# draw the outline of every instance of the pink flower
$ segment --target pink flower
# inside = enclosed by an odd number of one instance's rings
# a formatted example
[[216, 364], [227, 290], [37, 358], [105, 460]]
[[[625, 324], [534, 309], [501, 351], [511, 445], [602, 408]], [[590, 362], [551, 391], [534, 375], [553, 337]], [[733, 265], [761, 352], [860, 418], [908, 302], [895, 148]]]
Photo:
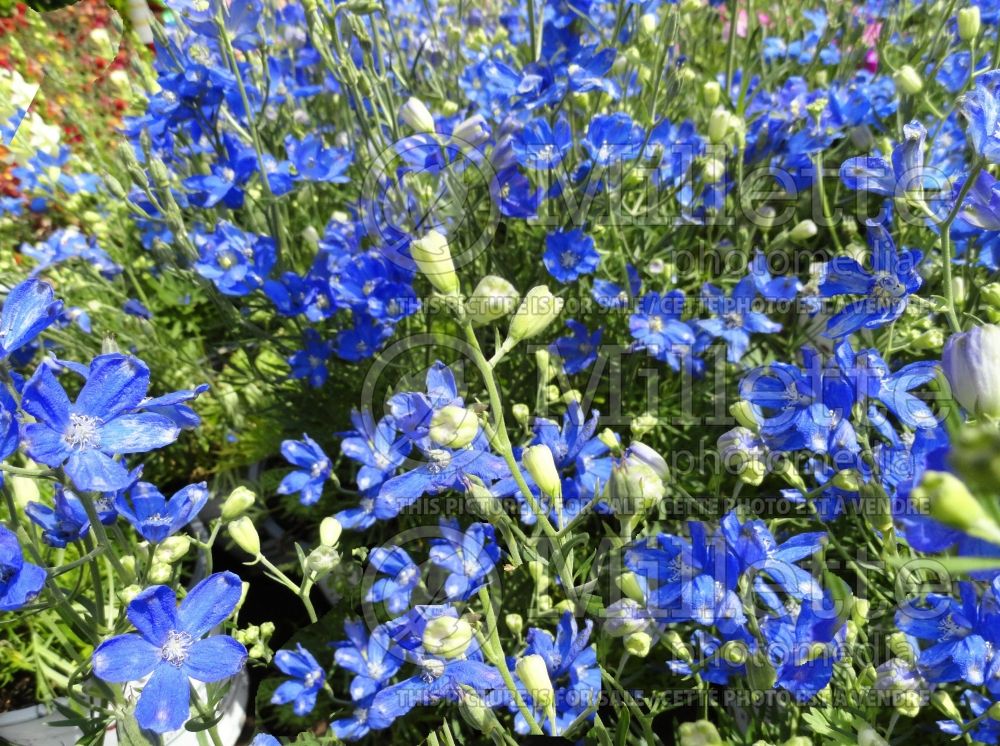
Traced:
[[867, 51], [865, 56], [863, 65], [865, 69], [872, 73], [878, 72], [879, 58], [877, 50], [878, 49], [872, 48]]

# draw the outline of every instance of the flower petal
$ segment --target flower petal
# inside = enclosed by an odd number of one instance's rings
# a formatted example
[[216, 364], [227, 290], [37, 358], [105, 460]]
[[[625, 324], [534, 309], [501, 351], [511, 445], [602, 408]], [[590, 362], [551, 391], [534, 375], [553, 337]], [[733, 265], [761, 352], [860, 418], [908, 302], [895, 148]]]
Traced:
[[187, 675], [196, 680], [208, 683], [220, 681], [236, 674], [243, 668], [248, 655], [245, 646], [226, 635], [219, 635], [195, 642], [191, 647], [183, 667]]
[[77, 399], [75, 409], [82, 414], [97, 417], [106, 421], [127, 410], [137, 407], [144, 398], [149, 385], [149, 370], [145, 363], [133, 357], [115, 353], [96, 357], [91, 363], [89, 377]]
[[106, 452], [119, 454], [147, 452], [174, 443], [181, 431], [174, 422], [165, 416], [152, 413], [144, 412], [118, 416], [104, 424], [100, 429], [100, 448]]
[[214, 573], [196, 585], [182, 602], [178, 610], [179, 628], [197, 638], [202, 636], [231, 615], [241, 597], [242, 585], [240, 578], [231, 572]]
[[44, 364], [39, 366], [34, 374], [25, 386], [22, 401], [22, 408], [38, 420], [46, 423], [57, 429], [62, 429], [69, 419], [70, 402], [66, 393], [49, 366]]
[[150, 674], [161, 660], [159, 649], [138, 634], [125, 634], [103, 641], [93, 653], [92, 662], [95, 675], [103, 680], [113, 682], [122, 682], [137, 681]]
[[180, 729], [188, 719], [190, 712], [190, 691], [188, 679], [182, 669], [166, 663], [162, 663], [156, 667], [151, 677], [143, 688], [135, 712], [135, 717], [142, 728], [158, 733], [163, 733]]
[[72, 452], [65, 465], [65, 471], [72, 479], [76, 487], [82, 490], [104, 492], [114, 492], [125, 488], [131, 484], [132, 480], [126, 468], [121, 464], [102, 452], [94, 450]]

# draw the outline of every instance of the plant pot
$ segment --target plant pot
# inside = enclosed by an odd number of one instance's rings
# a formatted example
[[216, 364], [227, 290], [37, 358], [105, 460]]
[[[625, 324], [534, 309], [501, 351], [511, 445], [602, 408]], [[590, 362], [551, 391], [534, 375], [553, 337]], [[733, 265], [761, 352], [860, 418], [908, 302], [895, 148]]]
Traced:
[[[76, 727], [55, 726], [51, 724], [66, 719], [59, 711], [44, 704], [0, 714], [0, 740], [18, 746], [73, 746], [83, 735]], [[221, 704], [222, 716], [216, 727], [223, 746], [235, 746], [246, 721], [249, 692], [249, 676], [245, 670], [235, 677]], [[181, 729], [161, 735], [162, 746], [199, 746], [198, 734]], [[105, 733], [104, 746], [115, 746], [119, 743], [116, 726], [112, 725]]]

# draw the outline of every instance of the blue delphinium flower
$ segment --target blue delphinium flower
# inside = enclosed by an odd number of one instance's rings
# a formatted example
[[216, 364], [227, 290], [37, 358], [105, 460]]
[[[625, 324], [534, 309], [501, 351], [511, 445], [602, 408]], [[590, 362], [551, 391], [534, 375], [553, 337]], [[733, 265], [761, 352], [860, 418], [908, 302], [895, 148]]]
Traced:
[[197, 584], [177, 607], [175, 591], [164, 585], [148, 587], [128, 603], [127, 616], [140, 634], [128, 633], [104, 640], [92, 654], [93, 673], [102, 680], [119, 683], [137, 681], [149, 676], [136, 704], [135, 717], [141, 727], [157, 733], [164, 733], [181, 728], [189, 717], [190, 699], [190, 679], [207, 683], [222, 681], [241, 671], [247, 658], [246, 648], [230, 636], [218, 635], [201, 639], [210, 631], [230, 616], [241, 598], [241, 581], [234, 573], [215, 573]]
[[326, 381], [328, 376], [327, 361], [333, 351], [333, 341], [325, 339], [316, 329], [307, 328], [303, 335], [303, 348], [295, 352], [288, 360], [291, 367], [291, 378], [296, 379], [306, 379], [313, 388], [321, 388]]
[[232, 224], [221, 220], [211, 234], [193, 233], [193, 239], [199, 248], [200, 256], [193, 266], [201, 276], [213, 282], [221, 293], [231, 296], [243, 296], [261, 287], [276, 261], [276, 247], [273, 239], [244, 232]]
[[968, 723], [943, 720], [937, 722], [938, 726], [942, 732], [955, 737], [954, 741], [964, 737], [971, 737], [974, 743], [995, 744], [1000, 743], [1000, 720], [993, 719], [988, 713], [994, 704], [992, 700], [973, 690], [965, 690], [960, 697], [961, 703], [970, 709], [973, 717]]
[[739, 363], [749, 346], [751, 333], [775, 333], [781, 330], [781, 324], [772, 321], [764, 314], [753, 309], [753, 304], [758, 292], [755, 280], [752, 275], [748, 275], [738, 282], [730, 295], [726, 296], [723, 290], [706, 282], [702, 290], [702, 299], [714, 318], [698, 320], [698, 327], [714, 338], [723, 338], [727, 348], [727, 360], [731, 363]]
[[817, 600], [807, 600], [800, 605], [796, 616], [787, 615], [767, 618], [761, 624], [761, 630], [769, 644], [768, 649], [777, 674], [776, 686], [786, 689], [801, 703], [811, 699], [831, 681], [835, 664], [844, 655], [846, 631], [843, 618], [838, 616], [834, 603], [828, 598]]
[[17, 412], [17, 405], [13, 397], [5, 386], [0, 385], [0, 462], [16, 451], [20, 442]]
[[628, 290], [613, 282], [600, 278], [594, 279], [591, 294], [595, 301], [604, 308], [623, 308], [628, 304], [630, 296], [634, 297], [638, 295], [641, 285], [641, 279], [637, 270], [632, 264], [627, 264]]
[[634, 160], [640, 153], [643, 145], [644, 135], [642, 128], [634, 123], [628, 115], [622, 112], [612, 114], [595, 116], [589, 124], [586, 136], [582, 144], [597, 166], [604, 167], [624, 161]]
[[586, 370], [596, 362], [603, 332], [602, 328], [598, 327], [592, 335], [585, 325], [573, 319], [568, 319], [565, 324], [572, 331], [572, 336], [558, 337], [551, 346], [551, 350], [559, 356], [564, 370], [569, 376]]
[[688, 352], [695, 341], [695, 336], [690, 326], [681, 320], [685, 302], [684, 293], [676, 289], [663, 296], [656, 292], [651, 292], [642, 298], [640, 308], [629, 319], [629, 329], [637, 344], [637, 348], [647, 350], [651, 356], [667, 363], [677, 371], [680, 366], [680, 359]]
[[407, 553], [398, 546], [376, 547], [369, 555], [369, 563], [380, 573], [390, 577], [378, 577], [366, 594], [366, 601], [373, 603], [384, 602], [389, 613], [396, 615], [401, 614], [409, 609], [412, 593], [421, 580], [420, 570]]
[[271, 703], [279, 705], [294, 701], [293, 710], [296, 715], [301, 717], [311, 712], [315, 706], [318, 692], [322, 689], [325, 681], [325, 674], [323, 669], [309, 651], [298, 643], [297, 651], [281, 650], [274, 655], [274, 663], [282, 672], [292, 677], [278, 686], [271, 698]]
[[18, 284], [8, 293], [0, 310], [0, 360], [7, 358], [10, 354], [32, 341], [59, 317], [63, 306], [62, 302], [55, 299], [51, 285], [36, 279], [28, 279]]
[[96, 357], [89, 366], [87, 379], [74, 404], [70, 402], [66, 393], [47, 365], [40, 366], [25, 386], [21, 407], [39, 421], [23, 426], [22, 433], [28, 455], [34, 460], [52, 467], [63, 466], [78, 489], [107, 492], [124, 488], [131, 482], [124, 464], [112, 459], [113, 455], [149, 452], [177, 440], [180, 430], [172, 420], [159, 414], [139, 411], [149, 385], [149, 371], [145, 363], [133, 357], [114, 353]]
[[927, 131], [919, 121], [913, 121], [903, 127], [904, 140], [893, 151], [891, 161], [875, 156], [849, 158], [843, 163], [840, 170], [841, 179], [848, 188], [886, 196], [901, 197], [910, 192], [921, 193], [925, 186], [935, 186], [935, 182], [924, 176], [924, 147]]
[[349, 179], [346, 173], [352, 162], [353, 154], [350, 150], [324, 147], [321, 139], [316, 134], [309, 134], [302, 141], [289, 136], [285, 139], [285, 146], [290, 160], [295, 169], [295, 180], [302, 181], [337, 183], [346, 183]]
[[1000, 73], [993, 71], [977, 77], [974, 90], [966, 94], [958, 107], [968, 122], [967, 133], [975, 152], [991, 163], [1000, 163], [1000, 136], [998, 136], [998, 125], [1000, 125], [1000, 97], [997, 92], [1000, 88]]
[[368, 699], [382, 689], [400, 668], [403, 660], [403, 653], [390, 637], [385, 627], [380, 625], [368, 635], [366, 625], [360, 621], [345, 620], [344, 627], [348, 640], [335, 644], [334, 659], [337, 665], [355, 674], [350, 684], [349, 689], [352, 699], [356, 702]]
[[209, 388], [208, 384], [201, 384], [192, 389], [181, 390], [153, 398], [144, 399], [140, 406], [142, 410], [162, 415], [169, 418], [179, 427], [183, 429], [192, 429], [198, 427], [201, 422], [201, 417], [187, 403], [195, 399]]
[[496, 542], [493, 526], [483, 523], [473, 523], [463, 532], [459, 530], [457, 521], [442, 519], [440, 528], [443, 538], [431, 540], [429, 555], [431, 562], [449, 572], [443, 587], [448, 600], [467, 600], [484, 584], [500, 557], [500, 548]]
[[913, 250], [898, 253], [891, 237], [881, 224], [869, 220], [867, 224], [867, 237], [871, 252], [871, 270], [864, 269], [853, 257], [838, 256], [824, 264], [820, 278], [820, 292], [823, 297], [843, 295], [862, 295], [862, 299], [850, 303], [830, 319], [824, 335], [833, 338], [841, 338], [860, 329], [874, 329], [896, 320], [906, 309], [909, 295], [917, 291], [923, 283], [916, 269], [922, 257], [921, 251]]
[[0, 524], [0, 611], [12, 611], [20, 608], [32, 600], [41, 590], [46, 580], [47, 574], [45, 569], [25, 561], [16, 535], [4, 526]]
[[162, 541], [190, 523], [200, 512], [207, 502], [209, 493], [206, 483], [202, 482], [184, 487], [167, 500], [155, 485], [147, 482], [137, 482], [130, 492], [130, 500], [126, 498], [124, 493], [115, 498], [115, 506], [118, 511], [136, 530], [146, 540], [154, 543]]
[[341, 443], [341, 450], [343, 454], [361, 465], [355, 480], [359, 490], [367, 492], [381, 485], [404, 461], [412, 446], [408, 438], [400, 436], [393, 417], [385, 416], [376, 423], [370, 410], [352, 410], [351, 419], [355, 430], [348, 433]]
[[60, 548], [66, 547], [68, 543], [81, 540], [87, 535], [90, 529], [90, 521], [83, 505], [74, 494], [57, 485], [54, 494], [54, 508], [38, 502], [29, 502], [24, 511], [32, 521], [42, 529], [44, 539], [49, 545]]
[[550, 274], [559, 281], [565, 283], [574, 282], [583, 275], [594, 273], [600, 262], [600, 256], [594, 246], [594, 239], [577, 227], [569, 231], [559, 230], [548, 234], [546, 238], [546, 250], [543, 256], [543, 263]]
[[288, 494], [301, 493], [300, 502], [304, 505], [311, 505], [316, 503], [322, 495], [324, 485], [332, 471], [332, 464], [329, 458], [318, 444], [305, 433], [302, 441], [288, 440], [283, 441], [281, 447], [282, 454], [291, 464], [301, 468], [291, 472], [284, 477], [277, 490], [278, 494]]
[[560, 163], [572, 146], [572, 134], [568, 123], [564, 117], [559, 117], [554, 126], [550, 126], [545, 118], [540, 117], [529, 121], [513, 139], [512, 148], [519, 164], [527, 168], [540, 169], [551, 169]]

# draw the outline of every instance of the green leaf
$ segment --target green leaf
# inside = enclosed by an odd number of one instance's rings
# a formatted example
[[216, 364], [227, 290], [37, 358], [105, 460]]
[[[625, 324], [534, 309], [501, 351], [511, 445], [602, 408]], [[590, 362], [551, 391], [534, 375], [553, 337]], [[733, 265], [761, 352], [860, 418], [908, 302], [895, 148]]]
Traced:
[[623, 707], [620, 711], [620, 718], [616, 729], [615, 740], [616, 746], [625, 746], [629, 735], [630, 715], [628, 710]]
[[118, 716], [117, 723], [117, 736], [121, 746], [147, 746], [151, 744], [158, 746], [162, 741], [158, 735], [142, 729], [136, 720], [134, 714], [134, 707]]

